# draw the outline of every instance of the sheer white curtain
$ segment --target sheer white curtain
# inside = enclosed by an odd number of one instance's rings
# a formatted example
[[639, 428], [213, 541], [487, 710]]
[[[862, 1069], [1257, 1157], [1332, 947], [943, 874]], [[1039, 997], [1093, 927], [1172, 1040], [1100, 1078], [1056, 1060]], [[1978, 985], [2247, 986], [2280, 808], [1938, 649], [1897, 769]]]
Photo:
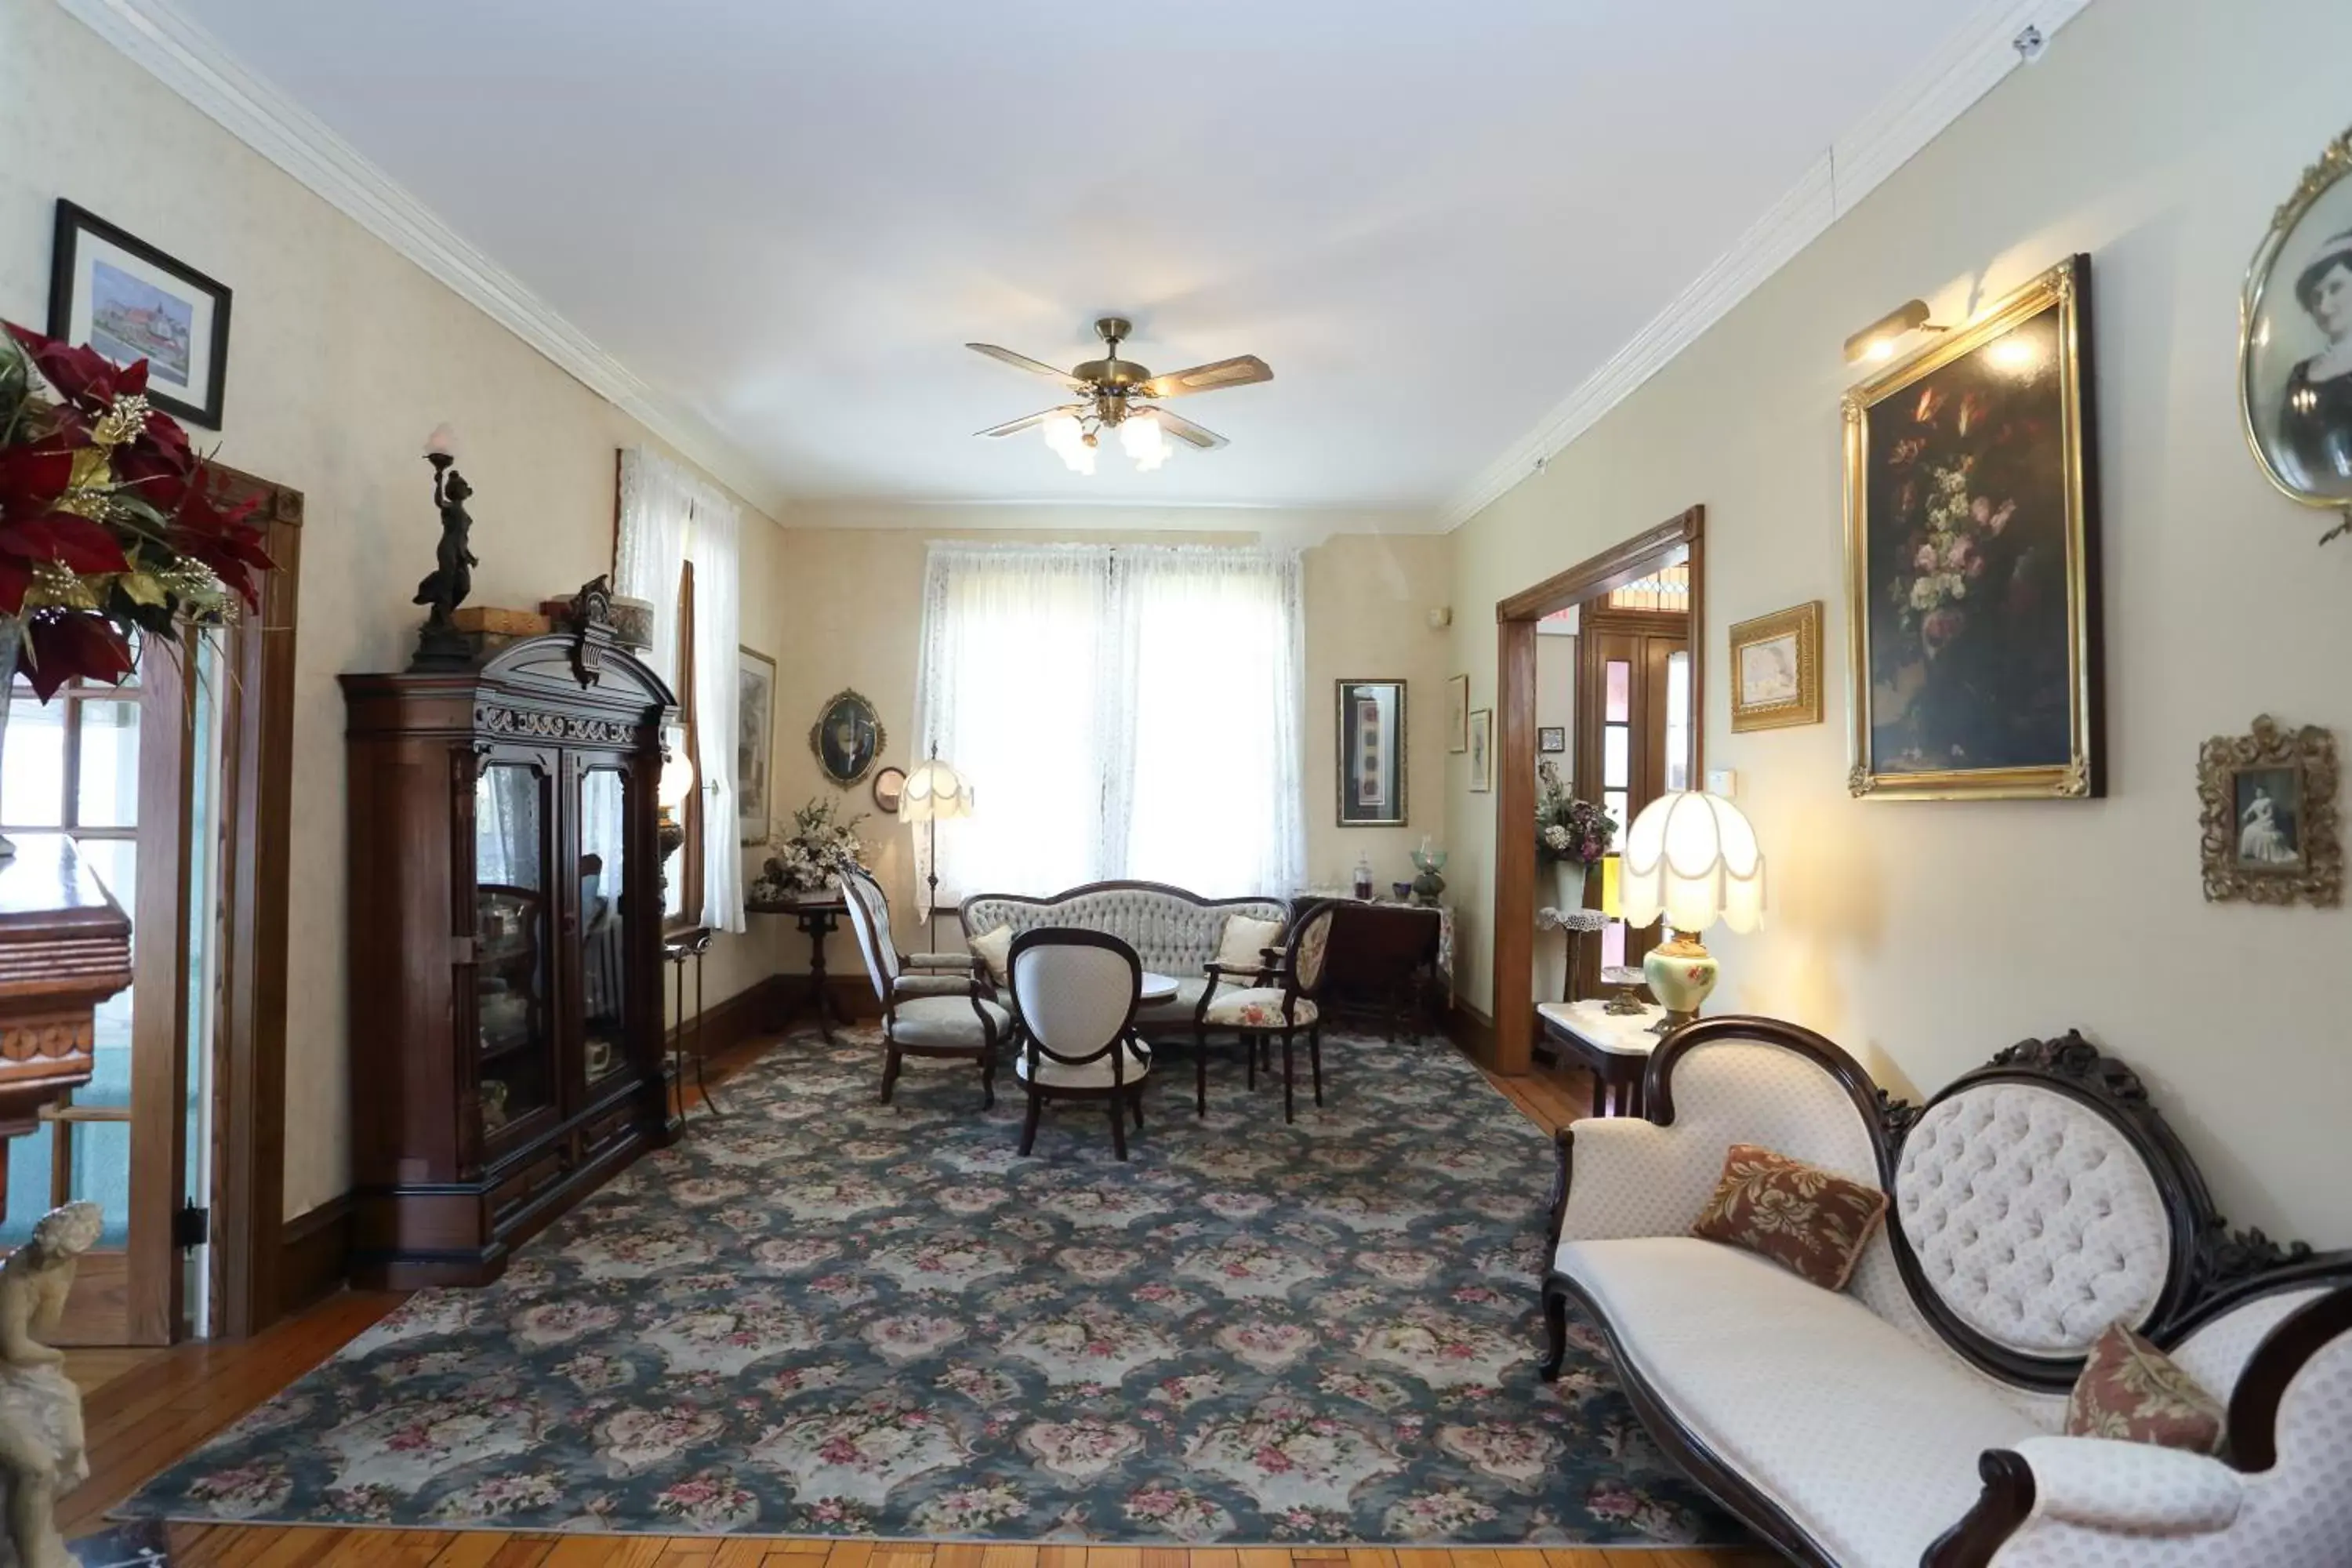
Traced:
[[685, 563], [694, 563], [696, 581], [694, 643], [697, 772], [703, 787], [704, 924], [727, 931], [744, 931], [742, 857], [738, 844], [736, 744], [740, 622], [740, 510], [722, 490], [660, 454], [635, 447], [622, 451], [620, 522], [615, 562], [615, 593], [648, 601], [654, 607], [653, 645], [646, 659], [677, 692], [679, 588]]
[[[694, 568], [693, 663], [698, 774], [704, 782], [704, 924], [720, 931], [740, 932], [746, 929], [743, 859], [739, 826], [739, 756], [740, 578], [739, 552], [740, 510], [714, 487], [698, 484], [686, 552]], [[763, 821], [756, 829], [764, 839], [767, 826]]]
[[974, 785], [975, 816], [939, 826], [942, 901], [982, 891], [1048, 892], [1102, 878], [1138, 877], [1169, 881], [1211, 896], [1289, 892], [1301, 879], [1304, 833], [1300, 792], [1301, 621], [1297, 553], [1250, 549], [935, 544], [927, 569], [915, 749], [948, 760]]
[[1301, 707], [1304, 659], [1298, 562], [1295, 552], [1195, 548], [1118, 551], [1128, 637], [1128, 750], [1123, 875], [1169, 882], [1211, 896], [1290, 893], [1304, 880]]

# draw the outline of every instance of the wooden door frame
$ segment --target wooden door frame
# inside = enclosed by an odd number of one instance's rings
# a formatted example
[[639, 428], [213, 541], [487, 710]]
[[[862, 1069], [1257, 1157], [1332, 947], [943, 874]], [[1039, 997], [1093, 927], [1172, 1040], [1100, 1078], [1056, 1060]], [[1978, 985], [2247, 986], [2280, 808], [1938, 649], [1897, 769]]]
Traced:
[[1492, 958], [1494, 1068], [1509, 1076], [1528, 1071], [1535, 1030], [1533, 977], [1537, 856], [1531, 826], [1536, 805], [1537, 622], [1546, 616], [1652, 574], [1677, 549], [1686, 549], [1690, 580], [1689, 629], [1692, 656], [1693, 779], [1704, 779], [1704, 506], [1696, 506], [1496, 604], [1498, 647], [1496, 770]]
[[[260, 605], [231, 629], [223, 664], [230, 683], [222, 729], [224, 816], [219, 879], [224, 901], [218, 1020], [214, 1054], [213, 1326], [215, 1337], [242, 1337], [257, 1331], [297, 1304], [311, 1286], [288, 1279], [281, 1262], [289, 1244], [284, 1205], [289, 907], [296, 646], [303, 503], [301, 492], [220, 468], [232, 499], [256, 499], [275, 571], [263, 577]], [[341, 1245], [333, 1246], [335, 1278], [341, 1277]]]

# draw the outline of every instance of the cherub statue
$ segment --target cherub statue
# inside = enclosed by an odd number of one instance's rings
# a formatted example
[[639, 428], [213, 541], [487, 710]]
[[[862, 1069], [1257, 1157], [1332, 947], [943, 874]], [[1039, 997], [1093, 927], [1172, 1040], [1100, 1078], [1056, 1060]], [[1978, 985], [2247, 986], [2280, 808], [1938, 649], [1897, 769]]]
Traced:
[[54, 1521], [56, 1497], [89, 1476], [79, 1392], [62, 1371], [63, 1353], [33, 1337], [54, 1330], [66, 1306], [79, 1259], [100, 1237], [103, 1217], [96, 1203], [76, 1202], [56, 1208], [36, 1224], [31, 1239], [0, 1264], [0, 1488], [5, 1488], [5, 1538], [13, 1550], [7, 1560], [21, 1568], [71, 1568], [72, 1559]]
[[454, 611], [471, 595], [471, 568], [479, 563], [467, 546], [471, 520], [463, 504], [474, 492], [446, 453], [427, 454], [435, 468], [435, 500], [442, 519], [442, 532], [436, 553], [436, 569], [421, 580], [412, 602], [430, 606], [429, 620], [436, 626], [446, 626]]

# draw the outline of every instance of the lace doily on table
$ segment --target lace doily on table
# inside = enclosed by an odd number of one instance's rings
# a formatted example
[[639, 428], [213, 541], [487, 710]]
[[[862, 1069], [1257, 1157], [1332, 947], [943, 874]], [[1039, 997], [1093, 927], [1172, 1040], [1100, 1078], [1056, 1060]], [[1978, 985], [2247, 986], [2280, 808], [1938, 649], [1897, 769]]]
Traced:
[[1542, 907], [1537, 912], [1538, 928], [1543, 931], [1564, 930], [1580, 933], [1598, 932], [1606, 929], [1612, 918], [1601, 911], [1589, 909], [1563, 910], [1552, 907]]

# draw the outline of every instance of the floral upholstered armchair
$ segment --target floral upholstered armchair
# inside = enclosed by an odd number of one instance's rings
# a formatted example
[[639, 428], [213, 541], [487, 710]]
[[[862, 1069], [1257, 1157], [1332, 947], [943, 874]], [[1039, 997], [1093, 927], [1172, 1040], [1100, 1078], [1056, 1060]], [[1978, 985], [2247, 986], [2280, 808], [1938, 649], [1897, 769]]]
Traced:
[[[1240, 1036], [1248, 1060], [1250, 1087], [1255, 1088], [1257, 1058], [1266, 1041], [1278, 1037], [1282, 1047], [1285, 1121], [1295, 1121], [1294, 1037], [1304, 1031], [1308, 1042], [1314, 1103], [1322, 1105], [1321, 1016], [1319, 1003], [1336, 906], [1328, 901], [1309, 905], [1293, 922], [1285, 947], [1265, 950], [1257, 964], [1244, 966], [1215, 960], [1204, 965], [1208, 981], [1196, 1004], [1194, 1017], [1196, 1071], [1204, 1074], [1206, 1039], [1210, 1029], [1232, 1030]], [[1204, 1110], [1205, 1077], [1196, 1086]]]
[[[2013, 1046], [1918, 1107], [1886, 1102], [1857, 1064], [1822, 1037], [1774, 1020], [1722, 1016], [1685, 1026], [1652, 1056], [1644, 1117], [1579, 1121], [1561, 1133], [1555, 1248], [1543, 1289], [1556, 1373], [1573, 1306], [1608, 1338], [1630, 1400], [1654, 1438], [1698, 1482], [1794, 1561], [1824, 1568], [2345, 1568], [2352, 1563], [2352, 1260], [2226, 1230], [2194, 1166], [2132, 1072], [2074, 1036]], [[1691, 1236], [1736, 1143], [1760, 1146], [1892, 1197], [1843, 1290], [1828, 1290], [1750, 1251]], [[2220, 1411], [2221, 1455], [2081, 1434], [2070, 1398], [2090, 1352], [2118, 1324], [2143, 1337]]]

